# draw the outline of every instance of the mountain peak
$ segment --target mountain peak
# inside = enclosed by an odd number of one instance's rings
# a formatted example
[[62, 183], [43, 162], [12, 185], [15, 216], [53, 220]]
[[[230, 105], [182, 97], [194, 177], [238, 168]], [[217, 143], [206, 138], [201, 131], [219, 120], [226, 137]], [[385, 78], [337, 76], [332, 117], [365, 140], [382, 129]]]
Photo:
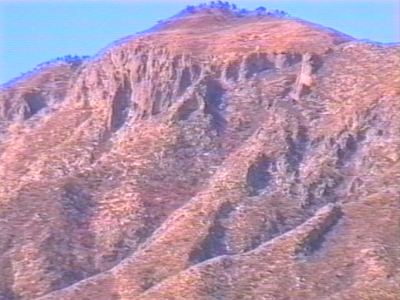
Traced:
[[0, 91], [0, 299], [74, 300], [79, 299], [119, 300], [214, 299], [397, 299], [400, 291], [399, 253], [392, 249], [400, 249], [399, 230], [400, 127], [399, 48], [355, 42], [348, 36], [298, 19], [277, 17], [262, 9], [244, 14], [224, 1], [204, 6], [192, 7], [164, 23], [153, 31], [124, 40], [89, 60], [71, 57], [45, 67]]
[[196, 6], [192, 5], [188, 6], [177, 15], [179, 16], [183, 16], [201, 14], [222, 14], [238, 16], [238, 17], [243, 16], [255, 15], [256, 16], [271, 16], [280, 17], [289, 16], [286, 12], [279, 10], [269, 10], [262, 6], [257, 8], [253, 11], [239, 8], [237, 5], [222, 1], [210, 1], [212, 2], [200, 4]]
[[289, 17], [289, 16], [286, 12], [279, 10], [269, 10], [264, 7], [259, 7], [253, 10], [242, 9], [237, 7], [235, 4], [230, 4], [229, 2], [217, 1], [211, 1], [213, 2], [200, 4], [195, 6], [191, 4], [177, 14], [167, 19], [159, 21], [158, 25], [145, 32], [151, 32], [156, 30], [175, 29], [186, 29], [203, 28], [208, 26], [217, 25], [229, 22], [238, 22], [242, 19], [254, 18], [259, 19], [273, 19]]

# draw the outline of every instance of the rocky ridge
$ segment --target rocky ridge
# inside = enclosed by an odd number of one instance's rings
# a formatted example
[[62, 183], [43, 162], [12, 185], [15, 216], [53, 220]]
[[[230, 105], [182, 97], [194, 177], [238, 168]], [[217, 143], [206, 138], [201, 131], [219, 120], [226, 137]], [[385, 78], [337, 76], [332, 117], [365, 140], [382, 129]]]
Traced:
[[364, 299], [396, 299], [400, 294], [400, 204], [399, 200], [400, 156], [400, 46], [360, 42], [344, 34], [284, 15], [265, 12], [238, 13], [230, 8], [200, 7], [185, 12], [136, 37], [126, 39], [93, 58], [76, 65], [60, 62], [2, 89], [0, 93], [0, 293], [0, 299]]

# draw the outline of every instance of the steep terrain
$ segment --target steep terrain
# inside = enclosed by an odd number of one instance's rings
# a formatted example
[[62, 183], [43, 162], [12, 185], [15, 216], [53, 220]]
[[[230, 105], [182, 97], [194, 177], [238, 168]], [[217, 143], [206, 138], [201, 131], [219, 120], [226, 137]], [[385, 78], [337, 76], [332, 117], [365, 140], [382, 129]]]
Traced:
[[2, 88], [0, 92], [0, 299], [76, 300], [81, 299], [128, 300], [187, 299], [271, 299], [292, 300], [400, 299], [400, 46], [362, 42], [330, 29], [275, 13], [238, 11], [225, 8], [202, 7], [188, 10], [144, 33], [121, 41], [93, 58], [76, 64], [61, 62], [49, 65]]

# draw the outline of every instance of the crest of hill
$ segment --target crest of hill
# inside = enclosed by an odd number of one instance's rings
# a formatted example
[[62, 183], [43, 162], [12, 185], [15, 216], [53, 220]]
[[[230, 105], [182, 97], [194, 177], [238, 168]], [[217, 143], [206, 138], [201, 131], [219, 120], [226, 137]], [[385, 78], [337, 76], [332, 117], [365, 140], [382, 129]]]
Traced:
[[[165, 20], [161, 21], [155, 26], [145, 31], [118, 40], [101, 50], [93, 59], [100, 59], [108, 52], [120, 47], [127, 48], [143, 43], [152, 46], [159, 44], [173, 50], [182, 49], [197, 52], [206, 47], [214, 54], [236, 51], [240, 52], [247, 51], [249, 47], [254, 48], [260, 47], [267, 48], [272, 52], [292, 52], [297, 50], [297, 45], [309, 43], [309, 48], [314, 48], [315, 52], [325, 52], [330, 46], [352, 40], [353, 38], [337, 31], [290, 16], [282, 10], [271, 10], [261, 7], [254, 10], [242, 9], [228, 2], [213, 1], [208, 4], [204, 3], [196, 6], [188, 6], [177, 14]], [[57, 70], [59, 66], [67, 65], [74, 69], [89, 59], [87, 56], [81, 57], [68, 55], [38, 65], [34, 69], [19, 76], [2, 85], [2, 89], [11, 87], [17, 83], [24, 82], [43, 72]], [[214, 39], [209, 39], [212, 34]]]
[[238, 17], [251, 16], [251, 15], [256, 16], [285, 17], [290, 16], [285, 11], [279, 10], [270, 10], [262, 6], [257, 8], [253, 10], [248, 10], [243, 8], [239, 8], [234, 4], [228, 2], [218, 1], [213, 1], [209, 3], [205, 3], [195, 6], [189, 5], [174, 17], [183, 17], [192, 15], [207, 14], [218, 14], [233, 15]]
[[141, 33], [119, 40], [108, 47], [97, 57], [101, 58], [106, 53], [120, 50], [130, 52], [136, 49], [168, 49], [169, 53], [182, 54], [194, 53], [201, 59], [209, 59], [209, 56], [225, 56], [230, 53], [238, 55], [259, 49], [271, 53], [300, 53], [311, 52], [321, 55], [336, 45], [353, 40], [350, 36], [334, 30], [296, 18], [289, 17], [287, 13], [277, 10], [267, 10], [264, 6], [251, 11], [238, 8], [226, 2], [215, 2], [210, 4], [202, 4], [198, 6], [189, 6], [178, 14]]
[[6, 89], [11, 87], [18, 83], [29, 81], [34, 81], [37, 79], [37, 75], [44, 73], [58, 72], [60, 69], [62, 73], [65, 68], [74, 70], [76, 69], [89, 59], [89, 56], [65, 55], [66, 56], [59, 57], [39, 64], [33, 68], [33, 69], [21, 74], [15, 78], [1, 85], [0, 84], [0, 89]]
[[228, 2], [218, 1], [211, 1], [213, 2], [200, 4], [196, 6], [190, 5], [188, 6], [177, 14], [168, 19], [159, 21], [159, 24], [144, 32], [151, 32], [157, 30], [168, 30], [177, 28], [184, 29], [182, 28], [193, 29], [200, 25], [201, 26], [205, 24], [212, 25], [217, 25], [231, 21], [246, 17], [269, 18], [287, 18], [290, 16], [285, 11], [279, 10], [269, 10], [264, 7], [259, 7], [254, 10], [250, 10], [238, 8], [236, 5]]

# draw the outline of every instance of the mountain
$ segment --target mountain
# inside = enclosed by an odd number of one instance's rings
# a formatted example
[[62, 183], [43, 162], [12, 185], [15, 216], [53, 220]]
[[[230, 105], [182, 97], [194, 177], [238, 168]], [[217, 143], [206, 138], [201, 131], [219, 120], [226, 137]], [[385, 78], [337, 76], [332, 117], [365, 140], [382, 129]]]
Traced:
[[1, 88], [0, 103], [0, 299], [74, 300], [81, 299], [117, 300], [212, 299], [344, 300], [349, 299], [400, 299], [400, 46], [361, 41], [333, 30], [276, 12], [264, 10], [248, 11], [213, 4], [190, 8], [143, 33], [121, 40], [90, 59], [68, 59], [51, 62]]

